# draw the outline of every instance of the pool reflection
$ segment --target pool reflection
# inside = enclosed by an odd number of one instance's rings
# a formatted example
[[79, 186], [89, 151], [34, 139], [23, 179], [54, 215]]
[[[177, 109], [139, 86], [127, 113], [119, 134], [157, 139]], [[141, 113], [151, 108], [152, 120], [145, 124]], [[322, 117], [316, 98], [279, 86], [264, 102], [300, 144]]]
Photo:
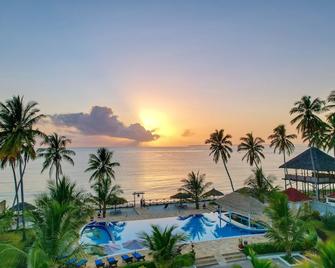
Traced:
[[201, 240], [202, 237], [207, 233], [206, 231], [206, 227], [211, 227], [214, 225], [215, 221], [210, 220], [209, 218], [202, 214], [197, 214], [189, 217], [185, 219], [186, 223], [181, 227], [182, 230], [186, 232], [190, 240]]

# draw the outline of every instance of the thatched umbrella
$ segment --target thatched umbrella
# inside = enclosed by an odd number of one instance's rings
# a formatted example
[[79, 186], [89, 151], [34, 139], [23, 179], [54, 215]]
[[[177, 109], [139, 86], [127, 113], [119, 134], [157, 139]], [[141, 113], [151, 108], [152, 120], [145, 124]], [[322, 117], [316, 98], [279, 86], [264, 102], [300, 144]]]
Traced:
[[204, 196], [207, 197], [211, 196], [213, 197], [217, 197], [225, 195], [223, 193], [219, 191], [214, 188], [212, 188], [212, 189], [205, 193]]
[[179, 199], [180, 206], [182, 204], [183, 200], [187, 199], [191, 197], [191, 195], [187, 193], [180, 192], [178, 193], [169, 197], [172, 199]]
[[114, 196], [111, 201], [110, 204], [113, 205], [114, 205], [115, 213], [116, 211], [116, 207], [117, 205], [121, 205], [127, 203], [127, 200], [126, 199], [122, 197]]

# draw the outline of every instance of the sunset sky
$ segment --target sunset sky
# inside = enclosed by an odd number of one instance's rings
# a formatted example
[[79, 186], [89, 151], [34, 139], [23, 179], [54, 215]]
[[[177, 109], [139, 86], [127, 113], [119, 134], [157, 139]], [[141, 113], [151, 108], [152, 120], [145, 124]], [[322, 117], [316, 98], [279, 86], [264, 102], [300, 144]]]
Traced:
[[303, 95], [325, 98], [335, 86], [335, 1], [175, 1], [28, 1], [1, 1], [0, 6], [0, 102], [16, 94], [24, 95], [26, 100], [34, 100], [38, 102], [43, 113], [51, 115], [39, 125], [43, 129], [50, 132], [55, 130], [72, 138], [74, 146], [117, 146], [130, 145], [153, 146], [171, 146], [203, 144], [210, 132], [217, 128], [223, 128], [233, 136], [233, 142], [237, 143], [240, 136], [250, 131], [259, 136], [266, 138], [278, 123], [290, 124], [289, 108]]

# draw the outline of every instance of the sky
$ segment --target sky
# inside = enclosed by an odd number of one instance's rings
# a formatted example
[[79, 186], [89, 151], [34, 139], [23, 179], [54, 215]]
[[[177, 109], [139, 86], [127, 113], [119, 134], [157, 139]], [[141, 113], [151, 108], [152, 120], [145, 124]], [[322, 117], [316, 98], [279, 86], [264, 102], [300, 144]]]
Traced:
[[240, 137], [251, 131], [256, 135], [265, 139], [276, 125], [283, 123], [294, 133], [294, 127], [289, 125], [290, 119], [289, 111], [295, 101], [306, 95], [324, 98], [335, 88], [335, 1], [268, 1], [218, 1], [214, 0], [208, 1], [148, 1], [144, 0], [102, 1], [60, 1], [0, 1], [0, 102], [17, 94], [24, 95], [25, 99], [37, 101], [42, 112], [48, 116], [38, 127], [47, 132], [56, 131], [73, 139], [73, 146], [182, 146], [202, 144], [213, 130], [222, 128], [233, 136], [233, 142], [238, 143]]

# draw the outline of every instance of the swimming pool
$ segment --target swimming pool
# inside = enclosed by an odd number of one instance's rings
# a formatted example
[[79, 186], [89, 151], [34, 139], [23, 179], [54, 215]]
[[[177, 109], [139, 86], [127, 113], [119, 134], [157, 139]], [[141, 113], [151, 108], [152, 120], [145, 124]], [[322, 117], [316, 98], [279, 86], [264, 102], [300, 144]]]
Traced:
[[[116, 254], [132, 251], [122, 246], [123, 244], [133, 240], [137, 240], [139, 235], [138, 234], [142, 232], [150, 232], [152, 224], [158, 225], [162, 228], [173, 225], [177, 226], [176, 232], [183, 232], [188, 236], [188, 240], [193, 242], [206, 241], [232, 237], [238, 237], [248, 235], [258, 234], [262, 232], [254, 232], [242, 229], [224, 221], [219, 217], [218, 213], [206, 213], [202, 214], [197, 214], [184, 217], [175, 217], [151, 219], [131, 221], [99, 223], [99, 225], [93, 224], [89, 224], [84, 227], [81, 233], [81, 242], [87, 245], [99, 245], [104, 247], [107, 254]], [[112, 243], [114, 247], [109, 247]], [[115, 248], [116, 244], [119, 248]]]

